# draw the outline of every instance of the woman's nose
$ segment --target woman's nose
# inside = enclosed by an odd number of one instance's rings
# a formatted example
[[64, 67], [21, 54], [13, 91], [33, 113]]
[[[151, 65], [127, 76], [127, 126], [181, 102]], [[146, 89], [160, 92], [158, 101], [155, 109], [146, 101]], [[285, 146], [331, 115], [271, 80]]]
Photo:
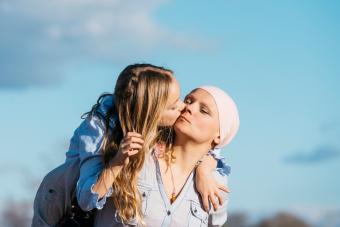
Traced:
[[185, 105], [184, 103], [184, 107], [182, 111], [183, 112], [189, 112], [191, 115], [192, 111], [192, 104], [190, 104], [186, 103]]

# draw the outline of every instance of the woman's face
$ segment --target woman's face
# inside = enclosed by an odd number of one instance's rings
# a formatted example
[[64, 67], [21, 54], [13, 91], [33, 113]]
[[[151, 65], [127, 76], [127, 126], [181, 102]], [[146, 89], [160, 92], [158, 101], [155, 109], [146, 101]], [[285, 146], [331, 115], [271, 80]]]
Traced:
[[172, 77], [172, 81], [170, 85], [169, 91], [169, 95], [166, 106], [165, 110], [161, 113], [161, 117], [160, 121], [159, 126], [170, 126], [174, 125], [174, 124], [181, 113], [185, 105], [184, 104], [180, 99], [180, 88], [179, 84], [174, 76], [170, 76]]
[[215, 102], [212, 96], [206, 91], [202, 89], [196, 89], [190, 93], [186, 96], [184, 102], [186, 106], [185, 107], [180, 116], [176, 122], [175, 127], [176, 134], [184, 134], [188, 137], [200, 144], [204, 143], [208, 143], [212, 145], [214, 141], [215, 144], [219, 143], [219, 125], [218, 110]]

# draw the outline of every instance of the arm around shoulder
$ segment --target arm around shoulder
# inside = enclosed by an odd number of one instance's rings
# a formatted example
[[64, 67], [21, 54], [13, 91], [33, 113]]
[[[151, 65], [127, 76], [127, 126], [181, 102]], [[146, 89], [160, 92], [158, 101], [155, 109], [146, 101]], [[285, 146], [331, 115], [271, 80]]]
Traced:
[[[220, 194], [221, 194], [223, 200], [223, 204], [215, 211], [211, 207], [209, 214], [208, 226], [210, 227], [214, 227], [221, 226], [227, 221], [227, 214], [228, 214], [227, 210], [229, 199], [229, 193], [220, 190]], [[220, 183], [226, 186], [227, 186], [228, 182], [228, 177], [225, 175], [223, 176], [216, 171], [215, 170], [214, 175], [215, 179]]]

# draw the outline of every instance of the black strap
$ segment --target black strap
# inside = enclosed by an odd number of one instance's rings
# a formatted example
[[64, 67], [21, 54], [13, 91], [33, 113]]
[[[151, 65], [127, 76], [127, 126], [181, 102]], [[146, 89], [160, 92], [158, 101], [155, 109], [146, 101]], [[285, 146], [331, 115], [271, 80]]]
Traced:
[[58, 227], [92, 227], [94, 224], [94, 219], [95, 209], [90, 211], [83, 211], [80, 207], [77, 200], [75, 193], [76, 190], [74, 190], [72, 197], [71, 207], [67, 210], [67, 212], [64, 216], [60, 221], [58, 225]]

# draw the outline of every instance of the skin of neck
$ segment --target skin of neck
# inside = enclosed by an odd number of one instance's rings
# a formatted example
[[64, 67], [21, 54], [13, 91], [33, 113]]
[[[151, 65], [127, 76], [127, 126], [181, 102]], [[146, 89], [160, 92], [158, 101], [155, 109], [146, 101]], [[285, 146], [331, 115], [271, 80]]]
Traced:
[[182, 137], [177, 137], [174, 142], [173, 149], [173, 154], [176, 158], [175, 163], [171, 164], [178, 167], [183, 170], [182, 171], [186, 172], [191, 171], [199, 160], [206, 154], [207, 154], [211, 147], [211, 142], [208, 141], [204, 143], [200, 143], [200, 144], [195, 141], [194, 141], [189, 138], [185, 138], [181, 136]]
[[[193, 170], [199, 160], [207, 153], [211, 146], [211, 145], [208, 141], [204, 143], [198, 143], [184, 135], [176, 137], [172, 149], [173, 154], [175, 157], [175, 161], [169, 165], [171, 166], [171, 169], [164, 159], [161, 159], [160, 166], [162, 173], [163, 183], [167, 194], [169, 199], [173, 198], [172, 197], [172, 193], [180, 193], [188, 177]], [[173, 185], [177, 185], [174, 187]]]

